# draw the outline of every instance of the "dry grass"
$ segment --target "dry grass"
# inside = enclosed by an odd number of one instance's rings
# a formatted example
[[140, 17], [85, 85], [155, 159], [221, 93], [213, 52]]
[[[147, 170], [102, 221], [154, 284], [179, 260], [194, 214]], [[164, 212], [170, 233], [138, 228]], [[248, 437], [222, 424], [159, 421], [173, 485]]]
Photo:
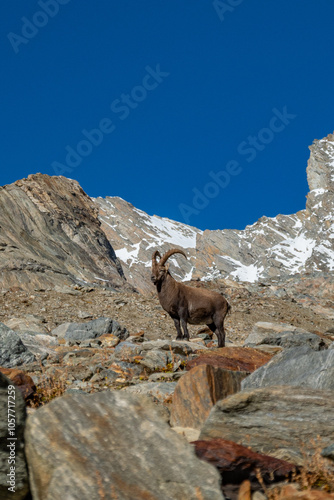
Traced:
[[[306, 446], [302, 447], [303, 461], [303, 465], [298, 473], [294, 473], [289, 483], [296, 486], [298, 490], [303, 491], [320, 490], [329, 493], [334, 493], [334, 464], [331, 464], [330, 461], [321, 456], [321, 452], [323, 447], [318, 436], [317, 440], [312, 440], [307, 448], [313, 450], [312, 454], [306, 452]], [[260, 471], [257, 471], [257, 478], [268, 500], [282, 500], [286, 499], [286, 493], [282, 490], [282, 486], [271, 487], [269, 488], [265, 485], [262, 477]]]
[[29, 406], [33, 408], [37, 408], [44, 405], [48, 403], [57, 397], [62, 396], [67, 388], [67, 385], [65, 381], [67, 377], [67, 372], [65, 368], [61, 375], [54, 375], [46, 374], [45, 368], [41, 365], [42, 377], [44, 374], [44, 380], [37, 384], [37, 388], [36, 393], [33, 398], [29, 402]]

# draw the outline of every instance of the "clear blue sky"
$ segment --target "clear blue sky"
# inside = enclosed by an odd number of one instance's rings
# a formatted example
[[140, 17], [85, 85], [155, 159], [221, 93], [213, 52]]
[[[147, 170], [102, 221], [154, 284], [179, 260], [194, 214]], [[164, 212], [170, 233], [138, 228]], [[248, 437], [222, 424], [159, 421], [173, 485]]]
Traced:
[[97, 0], [12, 0], [0, 4], [1, 34], [1, 169], [0, 186], [37, 172], [53, 175], [63, 171], [64, 175], [76, 179], [90, 196], [120, 196], [146, 212], [189, 223], [202, 229], [243, 228], [263, 215], [274, 216], [280, 213], [292, 213], [304, 208], [307, 191], [306, 168], [310, 145], [315, 138], [319, 139], [334, 131], [333, 95], [334, 75], [334, 2], [327, 0], [281, 0], [277, 2], [265, 0], [163, 0]]

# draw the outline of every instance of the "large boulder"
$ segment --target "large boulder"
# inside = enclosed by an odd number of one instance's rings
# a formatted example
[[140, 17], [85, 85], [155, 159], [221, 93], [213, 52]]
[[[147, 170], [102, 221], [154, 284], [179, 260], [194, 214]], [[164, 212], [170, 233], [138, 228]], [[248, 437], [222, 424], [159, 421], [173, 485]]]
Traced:
[[211, 410], [218, 400], [233, 394], [241, 389], [241, 381], [247, 376], [247, 372], [230, 371], [208, 365], [198, 365], [189, 372], [182, 376], [177, 385], [174, 392], [171, 413], [171, 425], [174, 427], [189, 427], [195, 429], [200, 429], [202, 425], [208, 417]]
[[118, 498], [124, 500], [142, 500], [146, 499], [173, 500], [187, 498], [199, 498], [207, 500], [220, 500], [224, 498], [221, 492], [219, 473], [215, 468], [197, 458], [192, 447], [181, 437], [172, 431], [156, 410], [154, 404], [146, 397], [114, 392], [105, 391], [91, 395], [70, 395], [57, 399], [33, 413], [28, 419], [26, 429], [26, 452], [29, 468], [31, 487], [34, 500], [61, 500], [68, 498], [75, 500], [93, 500]]
[[246, 339], [244, 344], [245, 346], [254, 347], [260, 345], [271, 345], [280, 346], [284, 348], [288, 348], [300, 346], [309, 346], [315, 350], [319, 350], [326, 349], [327, 346], [325, 341], [320, 336], [295, 326], [283, 323], [259, 322], [255, 324], [251, 333]]
[[65, 323], [59, 326], [52, 331], [52, 335], [62, 338], [66, 340], [79, 341], [90, 339], [97, 338], [105, 334], [111, 333], [123, 340], [127, 338], [129, 335], [126, 328], [122, 327], [118, 322], [110, 318], [100, 317], [100, 318], [84, 323]]
[[[26, 412], [24, 400], [20, 392], [17, 388], [13, 388], [13, 383], [4, 374], [0, 372], [0, 496], [1, 500], [20, 500], [25, 498], [29, 490], [27, 469], [24, 451], [24, 428], [26, 417]], [[14, 417], [15, 422], [8, 421]]]
[[274, 386], [250, 390], [245, 390], [217, 402], [203, 426], [199, 440], [220, 438], [234, 441], [245, 446], [249, 446], [255, 451], [285, 459], [295, 463], [300, 463], [301, 455], [301, 449], [313, 453], [311, 442], [318, 439], [317, 446], [323, 448], [333, 443], [333, 424], [334, 400], [332, 391], [321, 391], [314, 389], [289, 386]]
[[186, 370], [190, 370], [196, 366], [205, 364], [221, 368], [227, 370], [252, 372], [269, 361], [273, 357], [269, 354], [264, 353], [252, 348], [238, 347], [226, 347], [215, 350], [210, 350], [189, 361], [186, 366]]
[[29, 351], [27, 347], [23, 343], [18, 334], [2, 323], [0, 323], [0, 366], [7, 368], [11, 368], [35, 361], [36, 359], [33, 353]]
[[245, 481], [249, 481], [249, 486], [252, 491], [257, 491], [263, 489], [258, 479], [260, 473], [263, 483], [268, 485], [282, 481], [291, 476], [296, 470], [296, 466], [288, 462], [252, 451], [247, 447], [238, 444], [234, 442], [222, 439], [214, 439], [209, 441], [203, 440], [194, 442], [196, 454], [198, 457], [217, 467], [222, 477], [223, 491], [226, 496], [230, 497], [238, 491], [240, 485]]
[[329, 389], [334, 390], [334, 350], [318, 351], [314, 351], [311, 347], [305, 346], [285, 350], [277, 355], [267, 364], [261, 367], [245, 379], [242, 383], [242, 388], [247, 389], [277, 385], [287, 385], [309, 387], [316, 389]]

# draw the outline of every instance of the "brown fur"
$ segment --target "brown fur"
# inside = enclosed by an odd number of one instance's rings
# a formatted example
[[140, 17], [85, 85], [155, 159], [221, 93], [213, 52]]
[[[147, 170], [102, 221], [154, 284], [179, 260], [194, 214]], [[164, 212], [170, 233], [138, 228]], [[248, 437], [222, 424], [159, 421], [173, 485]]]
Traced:
[[[229, 304], [221, 294], [210, 290], [193, 288], [177, 281], [171, 276], [165, 263], [172, 254], [179, 253], [186, 257], [185, 253], [181, 250], [175, 249], [170, 249], [162, 258], [158, 251], [155, 251], [152, 256], [152, 274], [151, 279], [157, 288], [158, 296], [161, 305], [174, 321], [177, 332], [177, 340], [185, 339], [189, 341], [189, 335], [187, 327], [187, 323], [196, 325], [199, 324], [205, 324], [217, 335], [219, 347], [225, 347], [225, 341], [224, 320], [226, 315], [230, 308]], [[160, 257], [160, 261], [157, 261], [157, 257]]]

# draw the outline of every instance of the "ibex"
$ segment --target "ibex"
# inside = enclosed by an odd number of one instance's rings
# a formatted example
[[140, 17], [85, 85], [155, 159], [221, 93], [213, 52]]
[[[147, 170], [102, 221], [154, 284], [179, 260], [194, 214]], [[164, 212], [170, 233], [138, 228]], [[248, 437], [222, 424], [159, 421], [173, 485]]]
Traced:
[[189, 335], [187, 327], [187, 323], [195, 325], [201, 324], [205, 324], [217, 335], [218, 341], [218, 347], [225, 347], [225, 342], [224, 319], [230, 307], [227, 301], [221, 294], [209, 290], [190, 287], [176, 281], [171, 275], [168, 269], [168, 265], [165, 267], [166, 262], [173, 254], [180, 253], [187, 259], [184, 251], [177, 249], [171, 249], [161, 257], [159, 251], [155, 251], [152, 256], [152, 271], [151, 280], [157, 288], [158, 296], [161, 305], [174, 321], [177, 332], [176, 340], [189, 340]]

